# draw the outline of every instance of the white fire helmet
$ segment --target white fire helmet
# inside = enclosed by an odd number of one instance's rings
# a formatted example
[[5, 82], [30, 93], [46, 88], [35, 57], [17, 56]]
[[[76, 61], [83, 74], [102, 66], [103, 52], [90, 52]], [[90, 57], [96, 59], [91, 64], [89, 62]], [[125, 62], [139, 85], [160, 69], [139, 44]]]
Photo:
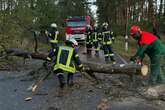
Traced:
[[94, 27], [98, 27], [98, 24], [96, 23], [95, 22]]
[[52, 23], [51, 26], [53, 28], [57, 28], [57, 24], [56, 23]]
[[78, 42], [73, 38], [70, 38], [69, 41], [71, 42], [76, 46], [78, 46]]
[[104, 26], [108, 26], [108, 24], [109, 23], [105, 22], [101, 25]]

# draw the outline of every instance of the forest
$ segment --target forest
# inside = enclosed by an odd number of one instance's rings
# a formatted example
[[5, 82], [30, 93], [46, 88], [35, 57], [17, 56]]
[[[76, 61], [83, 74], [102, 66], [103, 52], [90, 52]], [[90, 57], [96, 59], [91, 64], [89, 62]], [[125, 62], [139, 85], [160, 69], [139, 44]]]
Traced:
[[[97, 0], [93, 1], [83, 0], [0, 0], [0, 38], [1, 40], [0, 45], [7, 46], [13, 46], [17, 43], [21, 47], [22, 42], [25, 42], [24, 39], [32, 39], [33, 34], [34, 30], [41, 31], [48, 28], [50, 24], [54, 22], [58, 24], [58, 28], [61, 30], [62, 36], [64, 32], [65, 20], [68, 16], [79, 16], [90, 15], [93, 20], [93, 25], [96, 20], [100, 25], [104, 22], [108, 22], [116, 33], [120, 35], [128, 34], [128, 30], [132, 24], [136, 24], [142, 27], [142, 29], [152, 32], [155, 31], [159, 33], [163, 33], [165, 25], [165, 0]], [[98, 18], [95, 18], [90, 8], [91, 5], [95, 5], [97, 8], [96, 13]]]

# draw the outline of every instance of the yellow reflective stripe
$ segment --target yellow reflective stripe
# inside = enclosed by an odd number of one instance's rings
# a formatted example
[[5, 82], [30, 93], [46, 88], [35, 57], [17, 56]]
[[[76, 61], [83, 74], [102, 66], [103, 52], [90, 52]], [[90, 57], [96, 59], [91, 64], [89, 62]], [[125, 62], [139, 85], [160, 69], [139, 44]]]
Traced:
[[58, 43], [58, 40], [50, 40], [51, 43]]
[[110, 56], [107, 54], [103, 55], [106, 56]]
[[50, 61], [52, 59], [49, 57], [45, 58]]
[[97, 32], [94, 32], [94, 37], [93, 41], [97, 41]]
[[68, 57], [66, 65], [69, 66], [71, 62], [71, 59], [73, 58], [71, 58], [73, 54], [73, 48], [70, 48]]
[[[60, 45], [59, 50], [57, 57], [56, 65], [54, 66], [54, 70], [61, 69], [65, 71], [75, 73], [76, 70], [74, 64], [72, 68], [70, 65], [71, 61], [72, 54], [73, 56], [73, 51], [74, 49], [70, 47], [62, 46], [61, 47]], [[67, 60], [66, 65], [60, 64], [59, 59], [60, 61], [60, 57], [62, 50], [62, 48], [64, 48], [68, 49], [69, 53]]]
[[94, 40], [92, 41], [97, 41], [97, 33], [95, 31], [94, 36]]
[[55, 39], [53, 40], [57, 40], [58, 32], [56, 32], [55, 35]]
[[66, 65], [60, 64], [58, 64], [54, 66], [54, 70], [61, 69], [68, 72], [75, 73], [76, 71], [75, 67], [70, 67]]
[[112, 41], [108, 41], [107, 44], [112, 44]]
[[58, 43], [57, 36], [58, 38], [58, 32], [56, 32], [53, 40], [50, 40], [51, 43]]
[[80, 63], [79, 68], [83, 66], [83, 64], [81, 64]]
[[77, 53], [75, 56], [76, 58], [80, 56], [78, 55]]
[[56, 50], [57, 49], [53, 49], [54, 53]]
[[114, 54], [109, 54], [109, 56], [114, 56]]
[[106, 31], [104, 32], [102, 33], [104, 34], [110, 34], [110, 31]]

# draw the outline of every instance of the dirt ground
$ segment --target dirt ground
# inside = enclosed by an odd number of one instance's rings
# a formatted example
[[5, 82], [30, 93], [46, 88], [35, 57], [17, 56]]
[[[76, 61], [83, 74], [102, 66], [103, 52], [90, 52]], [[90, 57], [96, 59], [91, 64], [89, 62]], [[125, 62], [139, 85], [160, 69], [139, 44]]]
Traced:
[[[158, 99], [148, 99], [142, 94], [144, 89], [146, 85], [147, 78], [139, 76], [135, 76], [134, 82], [129, 76], [125, 75], [111, 75], [105, 74], [95, 73], [99, 79], [101, 79], [100, 83], [95, 83], [91, 81], [79, 73], [76, 73], [74, 77], [74, 86], [65, 88], [61, 96], [61, 91], [58, 87], [58, 81], [56, 75], [50, 75], [48, 79], [40, 86], [35, 95], [32, 95], [30, 91], [27, 91], [27, 89], [35, 80], [33, 73], [38, 73], [39, 74], [48, 72], [42, 68], [38, 70], [42, 65], [43, 61], [34, 60], [32, 61], [27, 61], [27, 64], [23, 65], [20, 63], [18, 64], [19, 68], [19, 71], [0, 71], [0, 106], [1, 110], [97, 110], [97, 108], [102, 108], [98, 110], [165, 110], [165, 101]], [[81, 59], [85, 59], [89, 61], [94, 61], [85, 58], [87, 58], [83, 53], [84, 50], [82, 50]], [[32, 101], [24, 101], [24, 99], [29, 96], [32, 96]], [[100, 62], [100, 64], [104, 63], [102, 56], [98, 61], [94, 60], [96, 62]], [[122, 63], [122, 61], [118, 59], [117, 63]], [[108, 109], [103, 109], [103, 108], [107, 108]]]

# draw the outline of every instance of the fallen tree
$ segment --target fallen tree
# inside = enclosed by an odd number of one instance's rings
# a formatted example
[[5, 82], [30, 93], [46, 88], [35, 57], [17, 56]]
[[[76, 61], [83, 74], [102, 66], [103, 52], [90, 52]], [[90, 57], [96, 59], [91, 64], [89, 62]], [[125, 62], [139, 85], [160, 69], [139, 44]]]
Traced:
[[[93, 72], [101, 73], [112, 74], [125, 74], [130, 75], [137, 74], [135, 75], [141, 74], [141, 66], [134, 64], [117, 64], [113, 65], [109, 64], [100, 64], [102, 65], [98, 64], [84, 61], [81, 62], [86, 66], [84, 67], [88, 68], [88, 71]], [[6, 56], [16, 56], [20, 57], [27, 58], [37, 59], [46, 60], [46, 58], [48, 54], [48, 53], [41, 52], [37, 53], [30, 52], [16, 48], [9, 48], [11, 49], [6, 49]]]

